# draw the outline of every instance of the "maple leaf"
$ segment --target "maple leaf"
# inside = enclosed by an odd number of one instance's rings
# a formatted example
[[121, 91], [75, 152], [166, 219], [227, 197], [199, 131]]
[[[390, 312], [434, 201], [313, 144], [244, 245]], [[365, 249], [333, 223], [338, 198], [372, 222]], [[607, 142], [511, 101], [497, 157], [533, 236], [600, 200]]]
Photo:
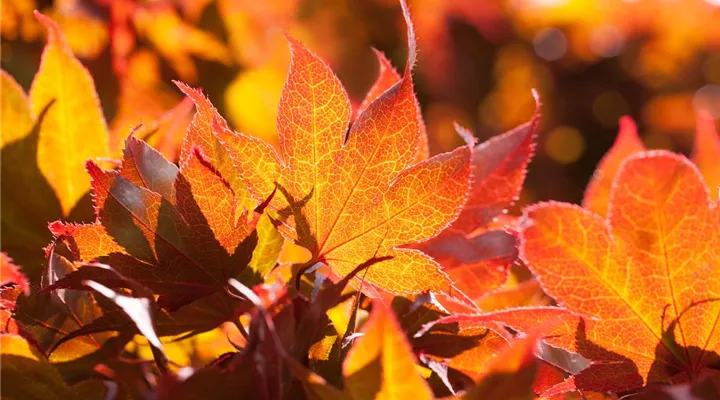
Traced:
[[[168, 304], [181, 305], [223, 289], [228, 278], [237, 277], [249, 264], [257, 239], [255, 228], [262, 207], [257, 208], [251, 221], [245, 212], [237, 217], [237, 200], [229, 185], [205, 158], [198, 147], [179, 169], [143, 141], [131, 136], [127, 139], [121, 167], [118, 171], [105, 171], [91, 161], [87, 163], [88, 172], [92, 177], [93, 196], [97, 220], [93, 224], [81, 225], [56, 222], [49, 226], [57, 240], [66, 242], [77, 260], [88, 262], [98, 260], [110, 265], [121, 274], [146, 286], [158, 294], [164, 295]], [[81, 288], [83, 280], [92, 280], [109, 287], [122, 287], [122, 283], [111, 276], [99, 276], [97, 269], [87, 272], [87, 267], [80, 267], [76, 272], [57, 282], [46, 290], [68, 287]]]
[[[234, 166], [228, 153], [213, 133], [213, 130], [219, 126], [227, 130], [227, 123], [218, 112], [209, 100], [199, 90], [195, 90], [180, 82], [175, 82], [178, 87], [195, 105], [196, 111], [181, 146], [179, 160], [181, 167], [186, 163], [196, 147], [200, 148], [209, 162], [216, 168], [222, 178], [228, 183], [236, 198], [238, 211], [251, 210], [259, 204], [264, 202], [267, 197], [260, 199], [256, 202], [250, 194], [247, 186], [238, 171]], [[265, 276], [275, 264], [283, 242], [283, 238], [274, 227], [272, 221], [264, 213], [256, 224], [259, 237], [257, 248], [250, 265], [251, 269], [261, 276]], [[269, 195], [273, 192], [274, 188], [267, 194]]]
[[628, 157], [645, 149], [643, 144], [638, 135], [635, 122], [629, 117], [624, 117], [620, 119], [620, 126], [617, 138], [611, 149], [607, 152], [598, 165], [589, 184], [586, 189], [582, 203], [583, 207], [599, 215], [606, 215], [610, 198], [611, 187], [623, 161]]
[[[103, 314], [100, 304], [96, 302], [92, 294], [84, 292], [60, 290], [48, 295], [41, 290], [32, 296], [21, 300], [15, 310], [17, 320], [23, 324], [44, 351], [53, 350], [48, 356], [51, 362], [65, 362], [79, 359], [97, 352], [111, 335], [105, 334], [93, 335], [66, 343], [65, 337], [68, 333], [81, 328]], [[48, 287], [67, 276], [75, 272], [75, 266], [66, 258], [57, 252], [55, 243], [51, 243], [46, 249], [47, 255], [47, 265], [43, 273], [41, 287]]]
[[[375, 81], [366, 94], [359, 107], [353, 114], [353, 123], [357, 118], [371, 103], [379, 98], [383, 93], [402, 80], [402, 78], [388, 59], [380, 50], [372, 49], [378, 60], [379, 70], [378, 76]], [[419, 135], [418, 149], [415, 158], [415, 162], [421, 162], [429, 157], [429, 146], [426, 126], [423, 119], [419, 101], [415, 98], [417, 110], [417, 119]]]
[[591, 366], [554, 388], [557, 393], [577, 389], [604, 391], [622, 391], [636, 389], [646, 384], [680, 382], [711, 374], [720, 360], [720, 332], [716, 328], [720, 314], [718, 260], [718, 210], [697, 167], [682, 156], [664, 151], [648, 151], [629, 156], [621, 166], [612, 186], [607, 217], [602, 217], [574, 205], [550, 202], [529, 207], [524, 212], [525, 226], [521, 233], [521, 257], [541, 283], [546, 293], [567, 309], [551, 307], [510, 310], [495, 319], [521, 331], [543, 320], [556, 319], [555, 330], [544, 339], [550, 344], [578, 353], [591, 361]]
[[[80, 199], [86, 196], [90, 185], [82, 165], [87, 158], [107, 156], [108, 152], [108, 132], [91, 76], [73, 54], [57, 24], [37, 11], [34, 16], [48, 30], [48, 39], [28, 98], [7, 74], [3, 73], [3, 111], [10, 121], [18, 124], [3, 130], [2, 164], [3, 176], [2, 227], [3, 249], [23, 264], [30, 281], [36, 286], [40, 281], [43, 249], [50, 239], [46, 221], [64, 217], [74, 219], [82, 216], [85, 210], [90, 214], [91, 208]], [[52, 297], [36, 294], [29, 297], [18, 298], [13, 311], [19, 330], [44, 350], [57, 341], [59, 336], [98, 316], [99, 309], [90, 296], [85, 294]], [[103, 336], [74, 342], [53, 355], [53, 361], [65, 361], [77, 358], [97, 349]], [[61, 277], [63, 265], [51, 257], [48, 269]]]
[[[225, 398], [241, 394], [251, 398], [296, 398], [298, 387], [289, 381], [291, 369], [308, 372], [297, 360], [305, 360], [312, 345], [321, 339], [329, 323], [326, 313], [346, 297], [345, 290], [349, 281], [358, 273], [382, 259], [373, 259], [354, 269], [348, 276], [336, 283], [325, 282], [325, 287], [318, 290], [317, 297], [312, 303], [302, 297], [289, 297], [287, 285], [263, 284], [250, 288], [234, 280], [228, 282], [244, 301], [251, 303], [255, 306], [244, 311], [250, 315], [249, 333], [240, 352], [226, 354], [213, 363], [197, 371], [190, 377], [181, 381], [166, 376], [158, 385], [159, 398], [177, 398], [180, 394], [184, 398]], [[340, 392], [327, 385], [323, 391], [333, 393]]]
[[534, 154], [535, 144], [535, 134], [540, 116], [539, 110], [540, 106], [537, 94], [533, 92], [536, 97], [536, 112], [530, 121], [508, 132], [475, 146], [473, 150], [471, 164], [473, 180], [468, 199], [454, 223], [436, 237], [414, 246], [435, 258], [455, 282], [457, 287], [475, 301], [488, 292], [502, 285], [507, 279], [509, 266], [517, 259], [517, 244], [514, 236], [506, 232], [502, 224], [496, 222], [518, 198], [525, 178], [527, 167]]
[[375, 256], [392, 256], [393, 259], [374, 265], [364, 276], [366, 293], [376, 288], [393, 293], [416, 293], [427, 291], [452, 293], [452, 283], [432, 258], [417, 250], [397, 247], [433, 237], [454, 220], [464, 201], [468, 189], [470, 149], [469, 145], [411, 165], [418, 152], [419, 134], [416, 101], [414, 97], [411, 70], [415, 56], [414, 32], [407, 13], [410, 56], [402, 79], [365, 108], [347, 132], [351, 112], [345, 90], [327, 65], [298, 41], [289, 38], [292, 60], [288, 77], [279, 105], [278, 120], [280, 155], [263, 141], [231, 131], [221, 124], [215, 124], [213, 133], [222, 141], [256, 201], [265, 198], [277, 187], [279, 192], [269, 206], [277, 212], [278, 226], [284, 236], [311, 251], [312, 259], [308, 266], [318, 262], [326, 263], [337, 276], [343, 277], [356, 266]]
[[417, 368], [414, 356], [402, 330], [391, 310], [379, 302], [375, 302], [370, 317], [362, 331], [363, 335], [356, 340], [346, 358], [343, 365], [343, 372], [347, 389], [353, 398], [373, 398], [380, 399], [401, 396], [422, 399], [432, 398], [432, 393], [428, 385], [418, 372], [413, 372]]
[[[640, 139], [635, 122], [629, 117], [622, 117], [620, 121], [620, 129], [614, 144], [599, 163], [586, 189], [583, 201], [583, 207], [604, 217], [608, 210], [608, 205], [613, 182], [624, 160], [631, 155], [644, 151], [645, 147]], [[720, 154], [720, 140], [718, 136], [714, 121], [708, 113], [700, 112], [697, 117], [697, 128], [691, 160], [697, 165], [711, 189], [713, 198], [717, 198], [717, 189], [720, 185], [720, 172], [717, 168], [717, 158]]]

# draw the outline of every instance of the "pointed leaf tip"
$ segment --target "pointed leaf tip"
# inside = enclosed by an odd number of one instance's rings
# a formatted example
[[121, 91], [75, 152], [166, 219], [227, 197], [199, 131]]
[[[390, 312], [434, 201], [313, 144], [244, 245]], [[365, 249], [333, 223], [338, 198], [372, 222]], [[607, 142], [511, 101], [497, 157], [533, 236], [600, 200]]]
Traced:
[[607, 212], [612, 184], [624, 160], [635, 153], [646, 150], [637, 132], [637, 128], [633, 119], [628, 116], [624, 116], [619, 121], [619, 131], [613, 145], [601, 160], [598, 165], [586, 189], [582, 205], [587, 209], [597, 214], [605, 216]]
[[408, 76], [416, 63], [417, 53], [417, 43], [416, 36], [412, 19], [410, 13], [408, 5], [406, 0], [402, 0], [400, 1], [404, 19], [407, 26], [408, 55], [407, 65], [406, 66], [405, 75]]
[[393, 311], [377, 299], [374, 303], [369, 318], [362, 330], [364, 335], [355, 340], [343, 364], [343, 370], [346, 386], [353, 398], [411, 398], [416, 400], [433, 399], [431, 390], [428, 384], [417, 371], [417, 365], [415, 357], [403, 331]]
[[456, 122], [455, 121], [454, 126], [455, 130], [458, 134], [468, 146], [473, 147], [477, 143], [477, 139], [469, 129], [465, 128]]

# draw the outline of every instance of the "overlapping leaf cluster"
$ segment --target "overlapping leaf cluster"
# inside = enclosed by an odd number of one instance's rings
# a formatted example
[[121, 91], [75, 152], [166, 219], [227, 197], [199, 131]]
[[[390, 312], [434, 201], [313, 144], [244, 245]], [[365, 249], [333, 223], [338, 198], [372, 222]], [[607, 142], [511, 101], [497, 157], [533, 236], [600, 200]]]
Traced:
[[[583, 207], [549, 201], [528, 207], [520, 218], [505, 215], [519, 194], [534, 148], [539, 111], [524, 125], [477, 146], [467, 130], [456, 127], [467, 145], [430, 158], [425, 128], [414, 91], [415, 34], [406, 4], [402, 3], [408, 30], [409, 57], [401, 76], [379, 51], [379, 77], [354, 111], [343, 86], [327, 64], [298, 41], [288, 36], [292, 60], [278, 108], [278, 147], [232, 129], [200, 90], [176, 83], [196, 109], [182, 143], [169, 153], [179, 155], [177, 165], [140, 138], [150, 128], [139, 126], [128, 133], [121, 154], [114, 154], [90, 75], [75, 58], [55, 22], [39, 13], [35, 15], [48, 28], [48, 42], [29, 96], [3, 71], [2, 113], [3, 199], [3, 241], [1, 296], [3, 397], [12, 398], [259, 398], [364, 399], [453, 397], [467, 399], [581, 398], [676, 392], [646, 385], [681, 384], [709, 398], [717, 394], [720, 328], [719, 217], [714, 186], [720, 179], [714, 161], [720, 144], [711, 119], [701, 115], [693, 161], [669, 152], [644, 150], [631, 121], [624, 119], [616, 145], [603, 160], [588, 189]], [[215, 333], [233, 350], [191, 367], [177, 364], [171, 346]], [[168, 123], [169, 116], [150, 124], [151, 130]], [[197, 347], [189, 357], [203, 358]], [[299, 257], [298, 245], [310, 255]]]

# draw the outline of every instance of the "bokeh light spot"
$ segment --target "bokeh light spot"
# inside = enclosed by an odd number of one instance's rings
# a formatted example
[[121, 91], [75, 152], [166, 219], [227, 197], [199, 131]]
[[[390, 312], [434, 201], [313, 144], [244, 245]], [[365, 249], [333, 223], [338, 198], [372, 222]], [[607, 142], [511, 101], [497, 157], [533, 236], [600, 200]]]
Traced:
[[613, 57], [619, 55], [623, 50], [625, 43], [625, 39], [622, 32], [614, 25], [605, 24], [598, 27], [591, 33], [589, 44], [593, 52], [604, 57]]
[[708, 84], [696, 91], [693, 100], [693, 105], [696, 111], [705, 110], [709, 112], [715, 118], [720, 118], [720, 85]]
[[585, 140], [581, 133], [575, 128], [568, 126], [560, 126], [549, 133], [544, 142], [546, 154], [555, 161], [561, 164], [569, 164], [578, 160], [585, 151], [586, 147]]
[[533, 47], [537, 55], [545, 60], [552, 61], [560, 59], [567, 52], [568, 42], [566, 36], [560, 29], [554, 28], [547, 28], [536, 33], [533, 39]]

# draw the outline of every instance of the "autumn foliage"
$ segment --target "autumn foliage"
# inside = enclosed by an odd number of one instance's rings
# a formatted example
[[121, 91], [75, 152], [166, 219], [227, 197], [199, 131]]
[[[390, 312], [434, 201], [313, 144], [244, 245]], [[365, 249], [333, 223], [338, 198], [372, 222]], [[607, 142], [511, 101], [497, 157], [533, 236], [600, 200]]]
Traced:
[[[91, 74], [76, 57], [58, 23], [38, 11], [34, 15], [48, 33], [39, 66], [27, 95], [11, 75], [2, 70], [2, 240], [0, 288], [2, 397], [10, 399], [139, 398], [174, 399], [242, 398], [275, 399], [536, 399], [692, 398], [714, 399], [720, 397], [720, 214], [718, 207], [720, 140], [711, 116], [700, 113], [692, 156], [645, 148], [630, 117], [622, 119], [615, 144], [600, 163], [580, 205], [551, 201], [529, 205], [517, 216], [507, 214], [518, 198], [535, 148], [542, 107], [538, 91], [527, 92], [537, 108], [526, 123], [479, 144], [468, 129], [455, 124], [461, 146], [433, 156], [413, 80], [417, 49], [410, 9], [401, 2], [407, 30], [408, 61], [399, 71], [376, 49], [378, 76], [364, 98], [354, 101], [329, 65], [298, 39], [286, 34], [291, 61], [277, 107], [277, 142], [234, 130], [201, 89], [175, 80], [179, 101], [149, 121], [121, 112], [109, 129]], [[179, 25], [169, 10], [153, 10], [156, 23], [174, 27], [188, 42], [175, 50], [151, 29], [136, 29], [157, 46], [179, 75], [192, 81], [198, 72], [187, 59], [192, 55], [229, 63], [227, 50], [188, 25]], [[114, 68], [124, 71], [131, 48], [114, 41]], [[129, 34], [122, 15], [113, 13], [115, 35]], [[135, 9], [138, 28], [147, 27], [149, 16]], [[129, 97], [136, 82], [120, 82]]]

